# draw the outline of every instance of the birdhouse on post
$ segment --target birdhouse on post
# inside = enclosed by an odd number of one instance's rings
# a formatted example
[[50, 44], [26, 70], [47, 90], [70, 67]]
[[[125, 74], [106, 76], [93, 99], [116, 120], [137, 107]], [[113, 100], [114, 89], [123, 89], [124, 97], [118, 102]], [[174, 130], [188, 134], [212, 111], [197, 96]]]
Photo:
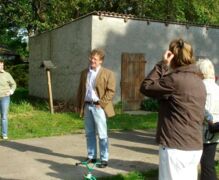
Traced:
[[48, 95], [49, 99], [50, 111], [52, 115], [54, 113], [53, 102], [52, 90], [51, 85], [51, 77], [50, 70], [56, 68], [52, 62], [48, 60], [42, 62], [40, 67], [45, 69], [46, 71], [47, 76], [48, 90]]

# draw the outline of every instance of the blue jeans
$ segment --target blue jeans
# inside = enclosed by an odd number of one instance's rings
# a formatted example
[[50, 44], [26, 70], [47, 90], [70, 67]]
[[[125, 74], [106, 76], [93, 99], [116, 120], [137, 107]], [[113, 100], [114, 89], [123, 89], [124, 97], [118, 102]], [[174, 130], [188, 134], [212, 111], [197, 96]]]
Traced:
[[85, 107], [84, 118], [85, 128], [87, 143], [87, 148], [88, 158], [92, 159], [96, 159], [97, 157], [97, 151], [96, 132], [98, 135], [99, 139], [100, 159], [100, 160], [107, 161], [108, 161], [108, 155], [109, 157], [108, 148], [108, 142], [107, 129], [106, 116], [104, 111], [102, 108], [98, 108], [94, 105], [86, 104]]
[[9, 106], [10, 100], [10, 96], [6, 96], [4, 97], [0, 97], [0, 110], [1, 114], [2, 130], [2, 137], [6, 137], [8, 133], [8, 118], [7, 118]]

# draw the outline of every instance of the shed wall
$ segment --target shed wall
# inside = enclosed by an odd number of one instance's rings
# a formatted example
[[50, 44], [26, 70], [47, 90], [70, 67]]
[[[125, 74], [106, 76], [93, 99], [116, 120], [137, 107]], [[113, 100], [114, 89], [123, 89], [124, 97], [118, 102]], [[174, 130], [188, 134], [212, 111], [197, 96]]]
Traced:
[[31, 38], [30, 41], [30, 54], [29, 85], [29, 94], [33, 96], [44, 98], [48, 98], [46, 70], [39, 68], [43, 60], [51, 60], [56, 67], [56, 68], [51, 70], [53, 99], [58, 100], [73, 100], [76, 96], [76, 90], [78, 86], [78, 81], [81, 70], [87, 65], [88, 61], [88, 54], [91, 48], [91, 16], [72, 23], [70, 23], [64, 26]]
[[47, 87], [46, 74], [45, 70], [39, 68], [42, 61], [45, 60], [51, 60], [57, 68], [52, 71], [52, 84], [53, 96], [55, 100], [64, 100], [66, 101], [75, 99], [81, 71], [88, 65], [88, 54], [92, 48], [103, 47], [106, 52], [106, 57], [104, 62], [104, 66], [114, 71], [116, 75], [117, 83], [116, 96], [114, 100], [116, 102], [120, 101], [121, 97], [120, 91], [121, 71], [121, 55], [123, 52], [134, 53], [143, 53], [147, 61], [145, 74], [147, 74], [159, 60], [161, 60], [163, 52], [167, 49], [170, 42], [173, 39], [181, 37], [188, 41], [193, 45], [194, 51], [196, 56], [208, 56], [214, 63], [216, 68], [216, 73], [219, 74], [219, 53], [218, 49], [219, 45], [219, 29], [191, 26], [187, 28], [185, 25], [173, 24], [164, 25], [164, 23], [156, 22], [150, 22], [139, 20], [129, 19], [126, 23], [123, 18], [107, 17], [103, 16], [101, 19], [96, 15], [91, 15], [72, 22], [61, 27], [34, 37], [30, 38], [30, 58], [29, 91], [30, 95], [44, 98], [48, 98]]
[[193, 45], [195, 56], [207, 56], [214, 62], [216, 71], [219, 76], [219, 51], [217, 50], [219, 46], [219, 29], [208, 28], [208, 30], [204, 27], [191, 26], [187, 28], [185, 25], [173, 24], [168, 24], [167, 27], [164, 23], [156, 22], [150, 22], [148, 25], [147, 21], [133, 20], [129, 20], [126, 22], [121, 18], [104, 17], [100, 20], [98, 16], [93, 16], [92, 31], [92, 48], [103, 47], [106, 51], [106, 59], [104, 65], [109, 68], [116, 72], [117, 86], [116, 101], [120, 100], [121, 95], [120, 94], [121, 68], [121, 56], [122, 52], [135, 53], [144, 53], [147, 61], [145, 74], [149, 73], [149, 72], [157, 62], [161, 60], [163, 52], [167, 49], [169, 44], [171, 40], [181, 37], [189, 42]]

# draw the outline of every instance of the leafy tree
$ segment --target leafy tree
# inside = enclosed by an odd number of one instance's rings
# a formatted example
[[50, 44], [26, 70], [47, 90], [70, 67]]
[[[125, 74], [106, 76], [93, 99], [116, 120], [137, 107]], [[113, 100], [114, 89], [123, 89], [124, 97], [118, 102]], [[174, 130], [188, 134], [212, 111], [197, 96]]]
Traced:
[[197, 0], [162, 0], [156, 1], [158, 0], [144, 0], [144, 6], [143, 8], [144, 16], [151, 18], [165, 20], [167, 20], [185, 22], [189, 22], [203, 24], [212, 24], [219, 25], [219, 0], [207, 0], [203, 1]]
[[[27, 35], [30, 36], [59, 26], [87, 13], [94, 11], [108, 11], [135, 15], [138, 17], [144, 17], [154, 19], [187, 22], [191, 22], [211, 25], [209, 24], [219, 25], [219, 0], [206, 0], [202, 1], [198, 0], [129, 0], [0, 0], [0, 31], [1, 35], [0, 40], [0, 44], [6, 44], [14, 48], [25, 55], [26, 55], [25, 43], [22, 40], [22, 36]], [[18, 36], [18, 34], [22, 35]]]
[[1, 19], [0, 25], [4, 27], [3, 30], [13, 28], [23, 28], [27, 29], [28, 35], [32, 35], [36, 33], [56, 27], [70, 21], [71, 20], [95, 10], [100, 11], [109, 11], [114, 12], [131, 14], [142, 17], [147, 17], [157, 19], [177, 21], [213, 24], [219, 24], [219, 0], [207, 0], [203, 1], [197, 0], [158, 0], [101, 0], [54, 0], [0, 0], [0, 11]]

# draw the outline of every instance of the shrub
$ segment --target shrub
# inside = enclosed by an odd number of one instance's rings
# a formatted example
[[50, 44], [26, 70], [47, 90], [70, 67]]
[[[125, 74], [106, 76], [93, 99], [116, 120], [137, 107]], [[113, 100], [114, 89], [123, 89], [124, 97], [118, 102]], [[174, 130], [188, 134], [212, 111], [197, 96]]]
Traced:
[[24, 63], [26, 64], [21, 64], [11, 65], [6, 66], [6, 71], [8, 71], [12, 76], [16, 82], [18, 87], [22, 87], [27, 88], [28, 86], [28, 64]]
[[141, 109], [147, 111], [157, 112], [159, 107], [159, 104], [157, 100], [150, 98], [143, 100], [141, 104]]

